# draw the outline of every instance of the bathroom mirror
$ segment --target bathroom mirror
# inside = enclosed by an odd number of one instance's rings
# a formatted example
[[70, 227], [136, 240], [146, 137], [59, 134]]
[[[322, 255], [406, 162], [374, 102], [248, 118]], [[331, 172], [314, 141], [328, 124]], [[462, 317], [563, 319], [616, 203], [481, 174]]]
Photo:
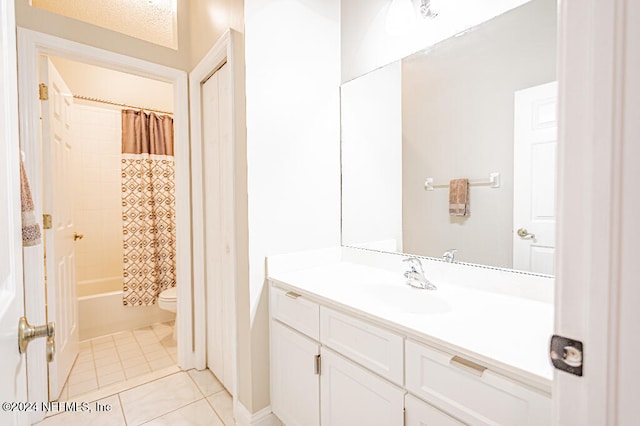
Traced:
[[[342, 245], [442, 258], [446, 251], [454, 248], [456, 261], [549, 275], [553, 274], [555, 235], [556, 75], [556, 0], [533, 0], [442, 42], [343, 84], [341, 91], [342, 151]], [[468, 216], [451, 216], [449, 212], [449, 180], [458, 178], [470, 179]]]

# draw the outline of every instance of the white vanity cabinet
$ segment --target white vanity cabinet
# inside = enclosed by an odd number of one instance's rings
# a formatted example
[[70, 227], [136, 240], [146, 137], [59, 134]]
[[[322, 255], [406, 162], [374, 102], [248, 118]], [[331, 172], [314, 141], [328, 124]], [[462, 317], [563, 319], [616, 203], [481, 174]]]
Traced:
[[551, 424], [551, 399], [549, 395], [499, 374], [482, 365], [423, 343], [420, 335], [409, 333], [402, 335], [395, 329], [373, 319], [364, 318], [332, 304], [277, 287], [270, 287], [271, 332], [271, 395], [273, 412], [287, 426], [341, 426], [364, 425], [397, 426], [407, 425], [452, 426], [468, 425], [543, 426]]
[[[403, 339], [399, 336], [364, 322], [322, 307], [323, 326], [320, 326], [320, 316], [319, 305], [294, 292], [272, 287], [270, 292], [271, 314], [271, 389], [272, 410], [286, 426], [311, 426], [321, 424], [325, 426], [349, 426], [363, 424], [374, 426], [402, 426], [404, 422], [403, 412], [405, 391], [401, 388], [403, 372]], [[357, 364], [353, 359], [401, 382], [399, 387]], [[323, 343], [313, 340], [308, 337], [314, 337]], [[326, 340], [320, 338], [321, 331]]]

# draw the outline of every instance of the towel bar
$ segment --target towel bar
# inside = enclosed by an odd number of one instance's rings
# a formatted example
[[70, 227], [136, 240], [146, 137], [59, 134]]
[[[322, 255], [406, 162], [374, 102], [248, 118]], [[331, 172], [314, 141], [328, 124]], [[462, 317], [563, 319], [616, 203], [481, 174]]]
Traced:
[[[494, 172], [490, 174], [488, 179], [469, 180], [469, 185], [474, 186], [489, 186], [492, 188], [496, 188], [500, 187], [500, 172]], [[448, 188], [450, 183], [435, 183], [433, 178], [430, 177], [425, 180], [424, 189], [428, 191], [432, 191], [436, 188]]]

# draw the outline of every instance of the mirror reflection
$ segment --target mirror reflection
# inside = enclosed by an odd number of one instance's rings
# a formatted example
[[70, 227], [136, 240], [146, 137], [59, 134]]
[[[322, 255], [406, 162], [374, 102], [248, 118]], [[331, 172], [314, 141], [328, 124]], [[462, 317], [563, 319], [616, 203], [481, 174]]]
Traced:
[[[463, 33], [344, 84], [341, 91], [342, 137], [342, 244], [393, 251], [553, 275], [555, 238], [556, 75], [556, 2], [552, 0], [533, 0]], [[463, 179], [459, 192], [450, 183], [458, 179]]]

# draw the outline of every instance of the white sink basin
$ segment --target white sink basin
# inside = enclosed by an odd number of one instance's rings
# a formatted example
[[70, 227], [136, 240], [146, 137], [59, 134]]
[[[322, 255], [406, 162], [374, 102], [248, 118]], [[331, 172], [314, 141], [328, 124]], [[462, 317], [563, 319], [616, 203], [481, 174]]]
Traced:
[[406, 285], [382, 285], [374, 284], [366, 286], [366, 297], [369, 298], [378, 305], [389, 309], [395, 312], [413, 314], [437, 314], [451, 311], [451, 305], [438, 295], [438, 291], [413, 288]]

